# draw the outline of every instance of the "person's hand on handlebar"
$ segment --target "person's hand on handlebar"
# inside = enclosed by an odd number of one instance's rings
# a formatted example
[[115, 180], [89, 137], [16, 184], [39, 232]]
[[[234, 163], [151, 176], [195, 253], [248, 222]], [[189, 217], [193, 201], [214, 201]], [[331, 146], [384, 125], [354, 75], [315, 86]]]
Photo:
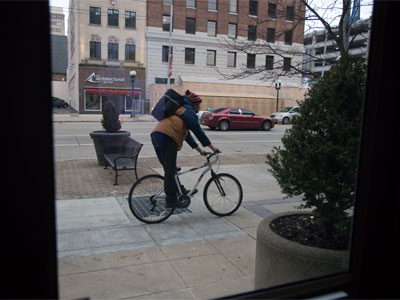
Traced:
[[206, 151], [203, 150], [199, 147], [194, 148], [201, 154], [199, 155], [206, 156], [207, 155]]
[[214, 153], [218, 154], [216, 153], [221, 153], [220, 149], [215, 147], [211, 144], [208, 146]]

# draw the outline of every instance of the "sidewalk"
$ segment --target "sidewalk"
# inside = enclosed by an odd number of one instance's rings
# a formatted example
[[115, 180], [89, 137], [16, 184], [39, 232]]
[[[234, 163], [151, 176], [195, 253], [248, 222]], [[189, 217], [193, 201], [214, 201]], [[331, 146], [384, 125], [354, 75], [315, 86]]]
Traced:
[[[293, 210], [299, 203], [299, 199], [283, 199], [275, 180], [269, 173], [264, 156], [224, 155], [218, 172], [227, 172], [237, 177], [242, 184], [244, 195], [242, 206], [234, 215], [223, 218], [216, 217], [207, 211], [202, 200], [202, 188], [208, 178], [204, 178], [199, 194], [193, 199], [189, 213], [172, 216], [161, 224], [150, 225], [139, 222], [130, 212], [127, 201], [127, 195], [133, 181], [131, 171], [121, 172], [120, 186], [113, 186], [113, 172], [97, 165], [97, 160], [87, 160], [56, 162], [56, 192], [60, 298], [66, 299], [90, 297], [92, 299], [208, 299], [252, 290], [254, 286], [255, 252], [257, 225], [265, 216], [283, 211]], [[149, 173], [161, 172], [160, 166], [155, 158], [144, 158], [139, 161], [139, 176]], [[197, 164], [193, 157], [178, 157], [178, 165], [186, 168]], [[185, 185], [191, 186], [197, 178], [198, 172], [187, 174], [184, 180]]]
[[[53, 122], [100, 122], [102, 118], [102, 114], [88, 114], [68, 113], [54, 113], [52, 114], [53, 118]], [[119, 119], [123, 122], [154, 122], [157, 120], [149, 114], [139, 115], [138, 115], [134, 118], [129, 115], [131, 114], [121, 114], [120, 116], [119, 114]]]

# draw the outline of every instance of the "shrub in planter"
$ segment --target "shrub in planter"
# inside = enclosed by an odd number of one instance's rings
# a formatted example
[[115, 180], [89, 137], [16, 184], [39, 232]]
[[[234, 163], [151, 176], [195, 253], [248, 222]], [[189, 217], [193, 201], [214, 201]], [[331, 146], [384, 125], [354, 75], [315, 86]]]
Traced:
[[119, 114], [116, 109], [114, 104], [110, 101], [106, 103], [102, 113], [103, 117], [101, 121], [103, 128], [108, 132], [113, 133], [119, 131], [121, 128], [121, 123], [119, 119]]
[[294, 118], [292, 128], [287, 131], [282, 139], [283, 148], [275, 146], [271, 154], [267, 156], [267, 162], [271, 166], [270, 170], [278, 182], [283, 193], [290, 197], [295, 196], [302, 196], [305, 202], [300, 208], [312, 208], [316, 218], [311, 221], [316, 224], [320, 231], [320, 237], [328, 241], [325, 245], [330, 245], [334, 248], [343, 250], [347, 248], [350, 234], [351, 216], [349, 212], [353, 206], [358, 156], [361, 116], [365, 77], [365, 65], [347, 56], [343, 56], [340, 61], [312, 87], [301, 106], [301, 116]]

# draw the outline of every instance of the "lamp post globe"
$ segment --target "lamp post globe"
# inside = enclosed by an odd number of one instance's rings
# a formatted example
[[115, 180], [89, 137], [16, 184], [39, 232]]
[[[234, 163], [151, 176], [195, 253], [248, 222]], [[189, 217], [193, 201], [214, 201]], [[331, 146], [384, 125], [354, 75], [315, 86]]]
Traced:
[[277, 92], [276, 110], [276, 112], [278, 112], [279, 106], [279, 91], [281, 87], [281, 82], [282, 81], [279, 80], [275, 81], [274, 85]]
[[134, 95], [134, 84], [136, 73], [136, 71], [130, 71], [130, 76], [132, 84], [132, 104], [131, 117], [135, 117], [135, 107], [134, 102], [135, 104]]

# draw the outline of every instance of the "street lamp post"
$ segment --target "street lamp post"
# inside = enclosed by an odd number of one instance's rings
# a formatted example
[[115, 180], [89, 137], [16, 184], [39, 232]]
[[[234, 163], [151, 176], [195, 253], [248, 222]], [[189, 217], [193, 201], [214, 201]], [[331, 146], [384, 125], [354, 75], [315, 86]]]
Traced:
[[276, 112], [280, 111], [278, 109], [279, 104], [278, 106], [279, 102], [279, 91], [281, 87], [281, 81], [279, 80], [277, 81], [275, 81], [274, 86], [275, 84], [275, 88], [277, 92], [276, 110]]
[[130, 71], [130, 76], [132, 84], [132, 106], [131, 117], [135, 118], [135, 107], [134, 102], [135, 104], [134, 91], [134, 84], [136, 73], [136, 71]]

